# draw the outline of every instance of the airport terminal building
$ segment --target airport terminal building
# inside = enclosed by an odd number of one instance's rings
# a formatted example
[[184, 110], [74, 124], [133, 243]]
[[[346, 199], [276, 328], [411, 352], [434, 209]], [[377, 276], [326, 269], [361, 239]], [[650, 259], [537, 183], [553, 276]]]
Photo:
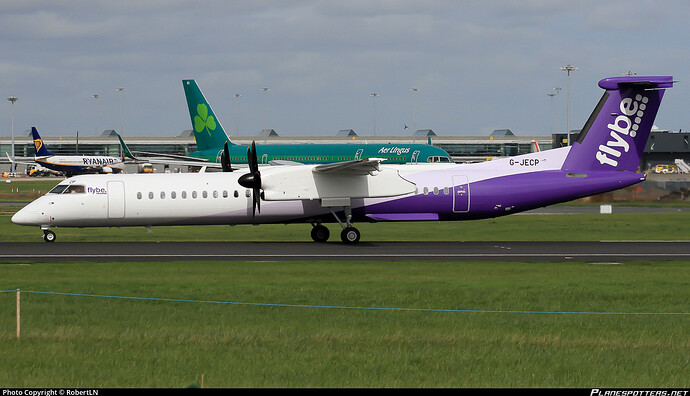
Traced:
[[[568, 137], [566, 133], [554, 134], [550, 136], [517, 136], [510, 129], [495, 130], [488, 136], [442, 136], [429, 129], [417, 131], [413, 136], [358, 136], [356, 132], [351, 130], [343, 130], [331, 136], [282, 137], [274, 130], [263, 131], [256, 136], [230, 136], [233, 142], [239, 144], [250, 144], [253, 140], [258, 144], [303, 144], [326, 143], [391, 143], [396, 144], [428, 142], [447, 151], [454, 162], [458, 163], [483, 161], [529, 153], [535, 150], [535, 141], [541, 151], [568, 145]], [[665, 165], [678, 172], [680, 161], [690, 164], [690, 132], [654, 130], [646, 146], [641, 165], [643, 171], [655, 170], [658, 165]], [[56, 155], [73, 155], [78, 154], [119, 156], [122, 150], [114, 130], [106, 130], [99, 136], [42, 136], [45, 146]], [[165, 154], [186, 155], [196, 150], [196, 143], [191, 129], [173, 136], [159, 137], [127, 136], [123, 138], [131, 150]], [[14, 136], [15, 157], [33, 157], [35, 153], [30, 130]], [[9, 162], [5, 153], [11, 153], [11, 136], [0, 137], [1, 166], [3, 171], [9, 169]], [[578, 131], [571, 131], [570, 141], [577, 139]], [[18, 171], [23, 172], [21, 166]]]

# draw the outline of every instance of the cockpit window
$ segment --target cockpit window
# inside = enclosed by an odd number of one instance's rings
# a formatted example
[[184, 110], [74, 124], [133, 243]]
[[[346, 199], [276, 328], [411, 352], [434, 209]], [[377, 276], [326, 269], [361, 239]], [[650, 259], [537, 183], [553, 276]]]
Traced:
[[450, 157], [444, 156], [429, 156], [427, 162], [434, 163], [441, 162], [445, 163], [449, 163], [452, 162]]
[[47, 193], [50, 194], [61, 194], [65, 189], [69, 187], [69, 185], [65, 184], [58, 184], [52, 189]]
[[52, 194], [68, 194], [81, 193], [85, 193], [85, 185], [75, 185], [59, 184], [47, 193]]
[[83, 185], [73, 185], [75, 184], [71, 185], [62, 193], [64, 194], [85, 193], [85, 186]]

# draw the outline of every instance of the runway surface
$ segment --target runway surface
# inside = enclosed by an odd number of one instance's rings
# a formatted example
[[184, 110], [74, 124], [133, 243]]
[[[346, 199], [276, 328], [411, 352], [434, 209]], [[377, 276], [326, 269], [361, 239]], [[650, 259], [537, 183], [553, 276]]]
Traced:
[[0, 260], [5, 263], [86, 261], [190, 261], [213, 260], [238, 261], [311, 261], [315, 260], [344, 261], [378, 260], [393, 261], [566, 261], [611, 262], [638, 260], [662, 261], [667, 260], [690, 260], [690, 241], [602, 241], [598, 242], [361, 242], [356, 245], [345, 245], [339, 242], [331, 242], [322, 244], [311, 242], [116, 242], [70, 243], [62, 242], [0, 243]]

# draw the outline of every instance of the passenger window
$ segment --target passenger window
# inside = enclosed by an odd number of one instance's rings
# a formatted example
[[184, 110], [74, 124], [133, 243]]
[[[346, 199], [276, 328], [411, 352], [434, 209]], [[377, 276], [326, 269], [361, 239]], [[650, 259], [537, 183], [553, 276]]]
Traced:
[[161, 199], [164, 199], [165, 197], [165, 192], [161, 191], [160, 196]]
[[148, 197], [149, 195], [149, 199], [153, 199], [154, 198], [154, 194], [153, 192], [149, 192]]
[[449, 193], [449, 187], [444, 187], [443, 190], [444, 195], [448, 195]]
[[237, 198], [239, 197], [239, 193], [236, 189], [234, 192], [234, 197]]
[[171, 198], [174, 199], [176, 198], [176, 193], [177, 192], [173, 191], [171, 193]]
[[218, 191], [214, 190], [213, 193], [213, 198], [218, 198]]
[[228, 193], [227, 190], [224, 190], [223, 193], [223, 198], [227, 198], [228, 197]]
[[423, 191], [424, 195], [428, 195], [429, 191], [429, 188], [428, 187], [424, 187]]
[[203, 198], [207, 198], [208, 196], [207, 191], [203, 191], [202, 194]]
[[137, 199], [142, 199], [142, 194], [143, 193], [139, 192], [137, 194]]
[[182, 199], [186, 199], [187, 198], [187, 194], [186, 191], [182, 191], [181, 193], [181, 197]]
[[192, 198], [195, 198], [193, 199], [197, 198], [197, 193], [198, 192], [194, 191], [192, 193]]
[[434, 187], [434, 191], [433, 189], [434, 195], [438, 195], [439, 193], [439, 189], [438, 187]]

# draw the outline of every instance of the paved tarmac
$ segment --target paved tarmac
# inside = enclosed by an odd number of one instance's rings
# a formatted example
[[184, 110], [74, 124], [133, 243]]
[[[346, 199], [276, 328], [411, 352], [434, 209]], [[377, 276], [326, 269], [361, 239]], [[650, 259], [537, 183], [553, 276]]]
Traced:
[[452, 261], [583, 261], [608, 263], [635, 260], [663, 261], [668, 260], [690, 260], [690, 241], [602, 241], [598, 242], [361, 242], [356, 245], [345, 245], [339, 242], [331, 242], [322, 244], [311, 242], [94, 242], [77, 243], [55, 242], [0, 243], [0, 261], [5, 263], [94, 261], [191, 261], [212, 260], [235, 261], [310, 261], [317, 260], [340, 261], [380, 260], [393, 261], [415, 261], [419, 262], [435, 260]]

